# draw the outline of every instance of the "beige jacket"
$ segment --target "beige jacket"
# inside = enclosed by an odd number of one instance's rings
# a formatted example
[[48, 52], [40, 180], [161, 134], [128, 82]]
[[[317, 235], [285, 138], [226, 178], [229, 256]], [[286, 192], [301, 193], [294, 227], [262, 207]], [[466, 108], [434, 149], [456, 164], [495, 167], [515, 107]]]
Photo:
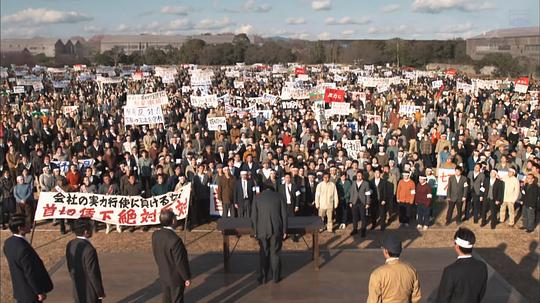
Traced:
[[317, 209], [334, 209], [338, 207], [339, 198], [336, 186], [332, 181], [327, 183], [323, 181], [317, 185], [315, 196], [315, 204]]
[[416, 270], [409, 264], [398, 259], [389, 259], [386, 264], [379, 267], [371, 274], [369, 282], [369, 293], [367, 303], [401, 303], [408, 302], [413, 303], [420, 302], [421, 296], [420, 284]]
[[509, 202], [513, 203], [517, 201], [519, 197], [520, 190], [520, 186], [519, 181], [515, 176], [511, 177], [507, 177], [504, 181], [505, 184], [504, 189], [504, 195], [503, 202]]

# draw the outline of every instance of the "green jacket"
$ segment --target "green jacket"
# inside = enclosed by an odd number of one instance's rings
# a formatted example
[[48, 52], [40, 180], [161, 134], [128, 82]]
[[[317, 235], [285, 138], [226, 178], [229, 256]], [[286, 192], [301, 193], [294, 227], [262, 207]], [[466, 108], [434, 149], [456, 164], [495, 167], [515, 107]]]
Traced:
[[336, 183], [336, 185], [340, 201], [343, 201], [348, 202], [350, 198], [350, 191], [352, 184], [352, 182], [348, 179], [345, 180], [345, 182], [342, 182], [341, 177]]

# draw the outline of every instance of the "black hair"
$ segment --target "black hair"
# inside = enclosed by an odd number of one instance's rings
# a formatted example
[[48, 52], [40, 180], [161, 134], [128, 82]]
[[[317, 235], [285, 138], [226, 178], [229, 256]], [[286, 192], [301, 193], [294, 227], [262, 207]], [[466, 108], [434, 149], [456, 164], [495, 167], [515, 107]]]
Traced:
[[23, 214], [16, 214], [12, 215], [10, 220], [9, 223], [9, 227], [10, 231], [14, 234], [18, 234], [19, 233], [19, 229], [24, 227], [26, 224], [26, 216]]
[[161, 211], [160, 216], [160, 222], [162, 226], [167, 227], [172, 227], [172, 226], [174, 222], [175, 215], [173, 211], [170, 209], [165, 209]]
[[[467, 228], [459, 228], [456, 232], [454, 236], [454, 240], [455, 239], [459, 238], [468, 242], [472, 245], [474, 245], [476, 241], [476, 238], [474, 232]], [[458, 245], [460, 251], [465, 254], [469, 254], [473, 252], [473, 248], [465, 248]]]
[[92, 228], [92, 223], [90, 219], [88, 218], [80, 218], [76, 220], [74, 224], [74, 232], [76, 236], [83, 236], [85, 231], [86, 231], [90, 232]]
[[387, 250], [386, 250], [389, 256], [389, 257], [394, 258], [398, 258], [400, 255], [400, 253], [394, 253]]

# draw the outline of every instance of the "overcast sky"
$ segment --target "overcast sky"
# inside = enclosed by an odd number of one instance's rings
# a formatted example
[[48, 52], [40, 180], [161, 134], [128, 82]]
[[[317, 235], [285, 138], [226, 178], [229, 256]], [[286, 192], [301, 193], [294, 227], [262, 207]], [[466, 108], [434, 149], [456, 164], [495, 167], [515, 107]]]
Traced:
[[492, 29], [539, 25], [539, 0], [322, 0], [199, 0], [193, 1], [149, 0], [143, 1], [129, 0], [1, 0], [1, 38], [42, 36], [66, 38], [77, 35], [88, 37], [99, 34], [138, 34], [142, 33], [163, 34], [186, 34], [231, 32], [308, 39], [379, 39], [396, 37], [420, 39], [443, 39], [461, 37], [466, 38]]

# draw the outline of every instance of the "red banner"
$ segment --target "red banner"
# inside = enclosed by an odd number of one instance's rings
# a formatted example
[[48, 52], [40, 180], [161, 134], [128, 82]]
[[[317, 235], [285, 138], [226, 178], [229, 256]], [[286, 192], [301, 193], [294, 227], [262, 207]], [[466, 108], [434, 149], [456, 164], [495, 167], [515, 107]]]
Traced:
[[345, 94], [345, 90], [327, 88], [326, 87], [324, 96], [324, 100], [326, 103], [339, 102], [344, 102]]
[[307, 74], [306, 69], [302, 67], [296, 67], [295, 70], [295, 75], [303, 74]]
[[445, 73], [446, 75], [451, 76], [455, 76], [457, 74], [457, 70], [453, 68], [450, 68], [446, 70]]
[[516, 78], [515, 83], [515, 85], [524, 85], [528, 86], [529, 84], [529, 78], [527, 77], [518, 77], [520, 78]]

